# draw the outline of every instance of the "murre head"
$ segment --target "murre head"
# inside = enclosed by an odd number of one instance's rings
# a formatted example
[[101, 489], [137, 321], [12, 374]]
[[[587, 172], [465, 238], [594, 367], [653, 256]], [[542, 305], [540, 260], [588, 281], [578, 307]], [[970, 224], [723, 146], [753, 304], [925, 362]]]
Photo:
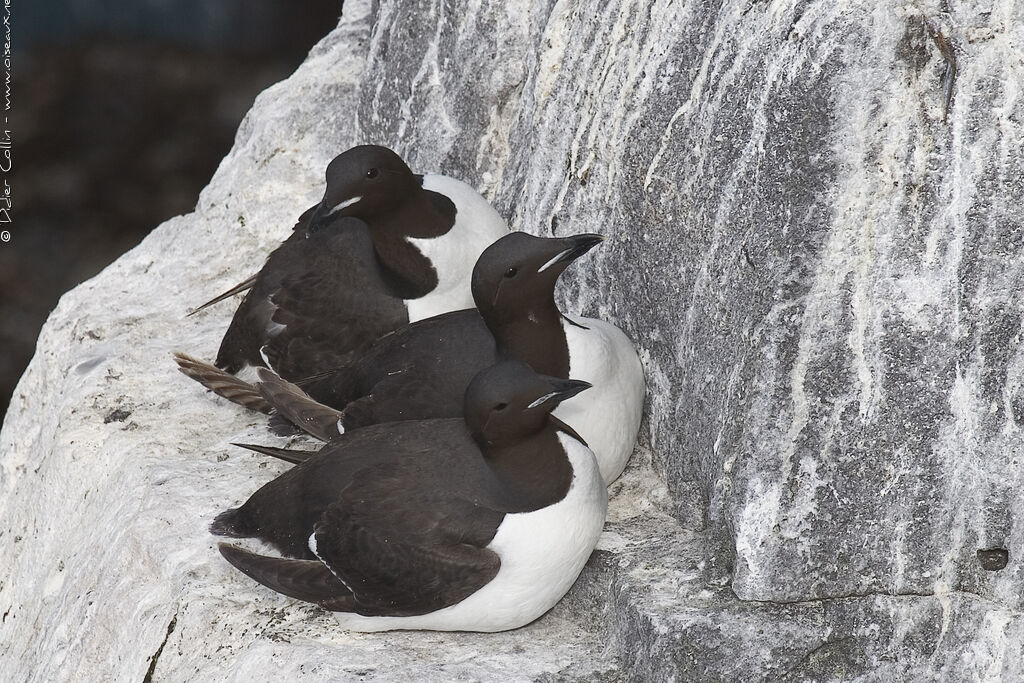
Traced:
[[327, 187], [323, 198], [310, 220], [310, 232], [315, 232], [331, 220], [340, 216], [354, 216], [365, 220], [401, 202], [403, 197], [416, 189], [419, 181], [402, 159], [396, 153], [385, 147], [372, 145], [364, 145], [352, 148], [334, 158], [327, 167], [326, 175]]
[[520, 316], [536, 306], [552, 299], [555, 282], [568, 265], [605, 239], [597, 234], [583, 234], [557, 238], [536, 237], [523, 232], [513, 232], [499, 239], [482, 252], [474, 268], [471, 284], [474, 301], [485, 318], [499, 322]]
[[494, 446], [510, 445], [522, 440], [547, 426], [550, 413], [562, 402], [591, 387], [590, 383], [568, 379], [562, 379], [536, 374], [527, 364], [514, 360], [506, 360], [480, 371], [467, 387], [464, 404], [465, 420], [473, 436], [479, 443]]

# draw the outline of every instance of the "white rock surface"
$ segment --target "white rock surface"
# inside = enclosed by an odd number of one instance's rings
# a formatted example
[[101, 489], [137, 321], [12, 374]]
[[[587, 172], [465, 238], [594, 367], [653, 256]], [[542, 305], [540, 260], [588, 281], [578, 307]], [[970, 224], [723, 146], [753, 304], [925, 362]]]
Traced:
[[[141, 680], [234, 680], [454, 680], [1024, 680], [1024, 480], [1023, 304], [1024, 199], [1024, 6], [1011, 0], [874, 4], [777, 0], [347, 1], [343, 21], [292, 77], [261, 95], [193, 215], [171, 220], [102, 274], [65, 296], [48, 323], [0, 433], [0, 660], [5, 680]], [[230, 304], [185, 319], [187, 310], [247, 276], [320, 193], [324, 166], [333, 154], [360, 141], [393, 145], [418, 168], [462, 177], [489, 193], [514, 226], [536, 233], [599, 231], [610, 237], [561, 292], [569, 311], [612, 319], [637, 340], [648, 376], [648, 442], [616, 489], [602, 543], [580, 581], [554, 613], [509, 634], [342, 634], [328, 615], [260, 588], [222, 562], [205, 527], [217, 512], [240, 501], [283, 467], [229, 446], [233, 440], [272, 442], [258, 417], [210, 397], [175, 370], [169, 352], [180, 348], [211, 359], [230, 315]], [[946, 39], [958, 66], [947, 117], [942, 79]]]

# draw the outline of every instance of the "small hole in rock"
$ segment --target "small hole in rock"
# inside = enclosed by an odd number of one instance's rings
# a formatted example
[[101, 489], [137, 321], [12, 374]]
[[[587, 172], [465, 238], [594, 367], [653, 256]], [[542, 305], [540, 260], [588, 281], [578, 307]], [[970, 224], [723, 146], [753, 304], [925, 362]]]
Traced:
[[122, 422], [128, 418], [131, 415], [132, 411], [118, 408], [109, 413], [104, 419], [104, 423], [107, 424], [111, 422]]
[[1009, 553], [1006, 549], [996, 548], [997, 549], [978, 550], [977, 555], [979, 562], [984, 570], [989, 571], [998, 571], [1003, 569], [1007, 566]]

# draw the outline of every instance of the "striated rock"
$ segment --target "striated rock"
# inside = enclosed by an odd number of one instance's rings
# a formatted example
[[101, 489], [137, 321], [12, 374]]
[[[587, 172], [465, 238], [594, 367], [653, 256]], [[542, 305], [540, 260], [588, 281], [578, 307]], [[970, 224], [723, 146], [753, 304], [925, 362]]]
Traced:
[[[12, 680], [273, 678], [577, 680], [1018, 680], [1024, 669], [1024, 517], [1022, 304], [1024, 237], [1023, 8], [1009, 0], [881, 6], [802, 2], [465, 2], [348, 0], [342, 22], [292, 77], [261, 95], [194, 214], [170, 221], [99, 276], [66, 296], [51, 317], [1, 433], [0, 654]], [[541, 234], [601, 231], [610, 239], [560, 292], [567, 309], [614, 320], [637, 341], [648, 376], [648, 427], [634, 463], [614, 489], [608, 528], [583, 577], [555, 611], [523, 630], [499, 635], [398, 633], [368, 636], [338, 632], [329, 616], [261, 589], [220, 561], [205, 527], [216, 512], [241, 500], [283, 467], [231, 448], [232, 440], [270, 441], [261, 418], [211, 398], [175, 371], [168, 354], [179, 347], [212, 358], [231, 306], [183, 318], [188, 309], [249, 274], [320, 192], [323, 166], [336, 152], [358, 142], [391, 143], [417, 168], [461, 176], [485, 190], [516, 227]]]

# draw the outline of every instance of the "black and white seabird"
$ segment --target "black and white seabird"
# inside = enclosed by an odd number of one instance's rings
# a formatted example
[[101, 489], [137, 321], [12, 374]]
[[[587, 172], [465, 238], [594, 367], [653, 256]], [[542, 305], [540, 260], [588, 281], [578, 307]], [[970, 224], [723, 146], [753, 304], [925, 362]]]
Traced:
[[[375, 338], [406, 323], [472, 305], [468, 285], [473, 264], [484, 248], [509, 231], [505, 222], [482, 196], [463, 182], [440, 175], [415, 175], [398, 155], [383, 146], [362, 145], [336, 156], [326, 170], [327, 187], [322, 201], [301, 216], [290, 237], [269, 258], [261, 272], [225, 294], [248, 290], [223, 339], [214, 365], [232, 375], [247, 366], [269, 365], [285, 378], [301, 378], [345, 363]], [[184, 372], [213, 388], [231, 381], [211, 371], [211, 366], [185, 358], [180, 364]], [[349, 244], [368, 240], [369, 249]]]
[[559, 403], [588, 387], [585, 382], [539, 376], [519, 361], [506, 361], [479, 372], [465, 393], [465, 418], [385, 423], [349, 432], [258, 490], [240, 507], [221, 513], [210, 527], [213, 534], [260, 538], [296, 560], [264, 556], [221, 543], [222, 556], [245, 574], [276, 591], [333, 610], [344, 628], [362, 631], [405, 629], [500, 631], [524, 626], [550, 609], [573, 584], [598, 540], [606, 516], [607, 494], [593, 455], [573, 431], [549, 413]]
[[554, 301], [555, 282], [567, 266], [603, 240], [599, 235], [587, 234], [547, 239], [515, 231], [497, 241], [482, 253], [473, 271], [472, 292], [478, 308], [445, 314], [409, 325], [381, 338], [356, 360], [299, 388], [261, 370], [264, 381], [258, 388], [270, 406], [315, 437], [326, 440], [348, 429], [389, 421], [461, 416], [463, 392], [475, 373], [501, 359], [512, 358], [528, 363], [537, 372], [561, 378], [574, 377], [588, 382], [596, 388], [560, 405], [555, 414], [576, 429], [595, 453], [605, 479], [609, 484], [619, 476], [634, 448], [640, 422], [645, 389], [641, 365], [632, 344], [618, 327], [600, 320], [564, 316]]

